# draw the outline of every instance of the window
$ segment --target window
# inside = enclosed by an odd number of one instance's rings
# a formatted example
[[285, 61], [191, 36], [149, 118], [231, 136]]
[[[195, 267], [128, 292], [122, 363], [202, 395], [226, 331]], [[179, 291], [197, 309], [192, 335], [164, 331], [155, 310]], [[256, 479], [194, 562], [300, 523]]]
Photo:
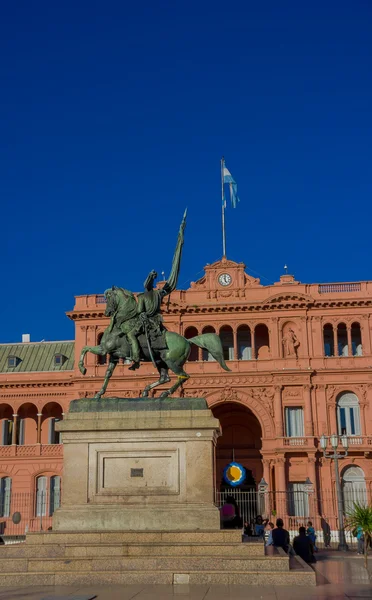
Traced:
[[286, 436], [289, 437], [304, 437], [304, 416], [302, 407], [286, 407], [285, 410]]
[[42, 516], [46, 516], [47, 490], [47, 484], [48, 478], [45, 476], [39, 476], [36, 481], [36, 516], [38, 517]]
[[351, 333], [352, 355], [355, 356], [363, 356], [362, 347], [361, 331], [359, 323], [353, 323], [351, 326]]
[[3, 477], [0, 481], [0, 517], [9, 517], [10, 515], [11, 489], [11, 485], [12, 481], [10, 477]]
[[337, 402], [338, 433], [341, 435], [344, 434], [351, 436], [361, 434], [359, 401], [355, 393], [347, 392], [340, 396]]
[[254, 330], [255, 342], [255, 347], [256, 357], [253, 358], [261, 359], [265, 359], [270, 358], [270, 353], [269, 332], [267, 326], [263, 324], [258, 324]]
[[61, 354], [56, 354], [54, 357], [54, 365], [57, 366], [61, 366], [63, 365], [65, 360], [65, 356]]
[[346, 324], [342, 323], [340, 323], [337, 328], [337, 335], [338, 351], [338, 355], [341, 357], [347, 357], [349, 354], [348, 344], [347, 329]]
[[55, 430], [55, 423], [59, 421], [61, 419], [55, 418], [50, 418], [48, 424], [48, 444], [59, 444], [60, 442], [60, 433], [56, 431]]
[[324, 354], [327, 358], [328, 357], [334, 356], [334, 339], [333, 326], [330, 324], [325, 324], [323, 330], [324, 350]]
[[221, 340], [223, 350], [224, 360], [234, 360], [234, 344], [233, 331], [230, 326], [223, 326], [220, 330], [219, 336]]
[[252, 357], [252, 350], [251, 335], [250, 328], [245, 325], [240, 325], [237, 331], [238, 358], [240, 360], [250, 360]]
[[25, 429], [26, 419], [24, 418], [19, 418], [17, 421], [16, 440], [16, 444], [19, 445], [24, 445], [25, 443]]
[[352, 510], [355, 502], [364, 506], [368, 502], [365, 478], [363, 470], [359, 467], [355, 466], [351, 466], [346, 468], [342, 476], [342, 485], [344, 504], [344, 509], [346, 514]]
[[13, 356], [9, 356], [8, 359], [8, 368], [13, 368], [17, 366], [18, 362], [18, 361], [17, 357]]
[[307, 518], [309, 515], [309, 504], [308, 493], [305, 489], [305, 483], [299, 482], [294, 483], [289, 483], [288, 488], [288, 512], [289, 516], [303, 517]]
[[12, 437], [13, 421], [9, 419], [3, 419], [1, 423], [1, 445], [11, 445], [12, 443]]
[[61, 476], [52, 476], [50, 479], [50, 498], [49, 515], [52, 516], [55, 510], [60, 507], [60, 500], [61, 480]]

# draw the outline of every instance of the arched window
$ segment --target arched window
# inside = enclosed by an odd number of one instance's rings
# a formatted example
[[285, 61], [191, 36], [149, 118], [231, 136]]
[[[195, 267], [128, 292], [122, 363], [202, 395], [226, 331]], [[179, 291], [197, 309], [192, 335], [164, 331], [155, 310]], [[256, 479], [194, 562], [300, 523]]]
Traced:
[[354, 465], [346, 468], [342, 475], [342, 485], [344, 504], [344, 509], [346, 514], [352, 510], [355, 503], [363, 505], [368, 504], [366, 485], [364, 473], [360, 467]]
[[0, 517], [10, 517], [11, 492], [11, 487], [12, 481], [10, 477], [4, 477], [0, 479]]
[[270, 353], [269, 334], [267, 326], [263, 324], [259, 324], [255, 329], [254, 336], [255, 334], [255, 340], [256, 358], [261, 359], [270, 358]]
[[[107, 355], [97, 355], [97, 364], [100, 365], [105, 365], [107, 362]], [[97, 339], [97, 345], [100, 345], [104, 333], [102, 332], [98, 334]]]
[[36, 517], [42, 516], [46, 516], [47, 498], [47, 486], [48, 478], [45, 476], [39, 476], [36, 480]]
[[[188, 327], [185, 331], [185, 336], [183, 336], [187, 339], [189, 339], [198, 335], [198, 330], [193, 325], [192, 327]], [[198, 359], [198, 347], [194, 345], [191, 345], [191, 349], [190, 354], [188, 360], [191, 361], [197, 361]]]
[[50, 445], [55, 444], [60, 444], [61, 440], [60, 433], [56, 429], [56, 424], [63, 419], [63, 410], [60, 404], [56, 402], [49, 402], [43, 406], [41, 413], [42, 413], [41, 436], [41, 443]]
[[220, 330], [219, 335], [222, 344], [223, 350], [224, 360], [234, 360], [234, 344], [233, 331], [230, 326], [223, 326]]
[[324, 356], [329, 357], [334, 356], [334, 341], [333, 326], [330, 324], [325, 324], [323, 328], [323, 332], [324, 352]]
[[359, 402], [357, 396], [351, 392], [345, 392], [340, 395], [337, 401], [338, 432], [340, 435], [345, 434], [349, 436], [361, 434], [360, 415]]
[[24, 403], [18, 410], [17, 428], [16, 435], [16, 444], [21, 445], [32, 445], [37, 443], [37, 425], [38, 417], [37, 419], [38, 409], [33, 403]]
[[238, 360], [250, 360], [252, 357], [252, 353], [251, 332], [249, 326], [245, 325], [238, 326], [237, 334], [238, 354]]
[[351, 335], [352, 351], [352, 355], [355, 356], [362, 356], [363, 352], [362, 353], [362, 348], [361, 329], [359, 323], [353, 323], [351, 326]]
[[347, 328], [345, 323], [339, 323], [337, 329], [338, 356], [339, 355], [341, 357], [345, 357], [349, 355], [348, 349]]
[[[215, 359], [213, 357], [207, 350], [203, 349], [202, 352], [202, 360], [205, 361], [215, 361]], [[203, 328], [202, 333], [216, 333], [214, 327], [210, 326], [207, 326]]]
[[52, 476], [50, 479], [50, 504], [49, 509], [50, 507], [49, 513], [51, 517], [55, 510], [60, 507], [61, 485], [61, 476]]

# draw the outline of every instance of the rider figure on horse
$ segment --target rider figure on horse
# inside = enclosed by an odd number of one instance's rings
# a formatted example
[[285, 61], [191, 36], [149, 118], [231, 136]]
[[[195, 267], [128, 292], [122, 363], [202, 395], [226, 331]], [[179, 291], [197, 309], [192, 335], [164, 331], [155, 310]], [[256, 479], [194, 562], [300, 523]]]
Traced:
[[145, 292], [138, 295], [138, 317], [133, 328], [126, 334], [131, 350], [133, 363], [129, 369], [134, 370], [140, 367], [140, 348], [138, 340], [138, 336], [145, 333], [148, 339], [149, 343], [160, 336], [165, 329], [161, 312], [161, 304], [163, 297], [169, 293], [165, 286], [159, 290], [154, 289], [154, 282], [157, 277], [157, 273], [153, 269], [148, 276], [144, 284]]
[[181, 257], [184, 238], [183, 235], [186, 219], [186, 210], [180, 228], [176, 247], [173, 259], [171, 273], [164, 286], [160, 289], [154, 289], [154, 282], [157, 277], [156, 271], [152, 270], [144, 283], [144, 287], [146, 291], [138, 295], [138, 317], [129, 329], [127, 322], [122, 324], [122, 332], [126, 335], [131, 348], [131, 357], [133, 362], [129, 369], [134, 370], [140, 367], [140, 346], [138, 340], [138, 336], [145, 333], [149, 346], [156, 339], [160, 337], [165, 329], [161, 312], [161, 305], [163, 298], [171, 293], [176, 288], [180, 267]]

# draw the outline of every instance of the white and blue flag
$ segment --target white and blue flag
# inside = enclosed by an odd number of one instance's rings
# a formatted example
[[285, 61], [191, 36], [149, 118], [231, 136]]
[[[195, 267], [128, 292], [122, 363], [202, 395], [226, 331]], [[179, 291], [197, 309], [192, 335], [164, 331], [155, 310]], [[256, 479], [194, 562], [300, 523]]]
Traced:
[[[231, 203], [233, 208], [236, 208], [237, 204], [240, 200], [237, 194], [237, 185], [230, 172], [224, 165], [223, 168], [223, 185], [229, 184], [230, 196]], [[226, 209], [226, 201], [225, 192], [223, 192], [223, 200], [224, 206]]]

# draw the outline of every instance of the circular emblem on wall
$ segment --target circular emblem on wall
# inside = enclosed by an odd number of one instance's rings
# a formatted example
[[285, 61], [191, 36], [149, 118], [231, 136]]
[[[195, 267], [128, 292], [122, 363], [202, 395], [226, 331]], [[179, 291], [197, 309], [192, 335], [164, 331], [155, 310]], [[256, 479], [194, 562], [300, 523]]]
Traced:
[[218, 282], [223, 286], [227, 286], [231, 284], [232, 280], [232, 278], [230, 274], [226, 273], [221, 273], [218, 278]]
[[236, 462], [232, 462], [226, 466], [224, 470], [223, 475], [225, 482], [234, 487], [239, 485], [243, 483], [246, 477], [246, 471], [244, 467], [240, 464]]
[[19, 524], [21, 521], [21, 513], [19, 512], [14, 512], [12, 516], [12, 520], [14, 524]]

